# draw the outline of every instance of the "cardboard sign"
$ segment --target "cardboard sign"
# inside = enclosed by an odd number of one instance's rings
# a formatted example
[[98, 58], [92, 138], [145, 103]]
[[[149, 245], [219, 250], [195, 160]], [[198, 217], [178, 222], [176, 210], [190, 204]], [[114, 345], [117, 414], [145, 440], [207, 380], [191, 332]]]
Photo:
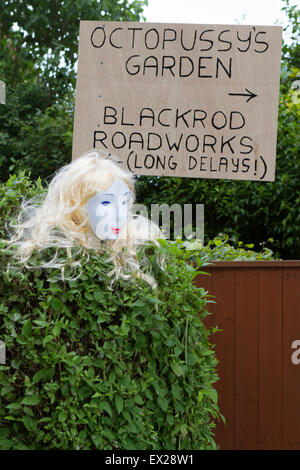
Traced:
[[73, 160], [88, 150], [107, 150], [116, 155], [122, 160], [124, 167], [136, 174], [269, 181], [275, 180], [275, 166], [282, 27], [272, 26], [159, 24], [124, 22], [80, 21], [80, 33], [73, 148]]

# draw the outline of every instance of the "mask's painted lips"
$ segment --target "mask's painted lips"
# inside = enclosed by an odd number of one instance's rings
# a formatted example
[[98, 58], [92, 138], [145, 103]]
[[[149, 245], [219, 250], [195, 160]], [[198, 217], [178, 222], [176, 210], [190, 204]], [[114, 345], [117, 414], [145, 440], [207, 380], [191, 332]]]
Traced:
[[111, 227], [111, 229], [115, 234], [119, 234], [120, 230], [120, 228], [115, 228]]

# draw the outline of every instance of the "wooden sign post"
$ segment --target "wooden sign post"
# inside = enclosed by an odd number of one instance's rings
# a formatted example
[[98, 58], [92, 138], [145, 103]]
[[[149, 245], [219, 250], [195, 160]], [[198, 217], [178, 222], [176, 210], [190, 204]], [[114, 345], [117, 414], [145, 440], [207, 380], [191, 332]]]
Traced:
[[135, 174], [270, 181], [275, 180], [276, 142], [282, 32], [282, 27], [272, 26], [159, 24], [122, 22], [80, 21], [80, 32], [73, 148], [73, 160], [88, 150], [107, 150], [117, 155], [122, 161], [124, 166]]

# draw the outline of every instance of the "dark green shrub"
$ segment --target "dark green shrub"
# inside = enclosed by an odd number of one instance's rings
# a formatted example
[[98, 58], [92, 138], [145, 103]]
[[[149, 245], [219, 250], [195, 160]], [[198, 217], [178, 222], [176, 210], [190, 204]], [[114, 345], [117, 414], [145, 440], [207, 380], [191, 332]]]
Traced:
[[10, 175], [20, 170], [25, 170], [35, 178], [39, 177], [46, 178], [53, 174], [57, 169], [71, 160], [73, 116], [73, 97], [67, 94], [63, 102], [51, 104], [47, 90], [39, 85], [31, 82], [25, 82], [14, 87], [6, 85], [6, 104], [0, 106], [0, 181], [6, 181]]
[[166, 244], [166, 251], [173, 253], [172, 261], [168, 262], [165, 274], [156, 270], [159, 282], [158, 296], [147, 286], [137, 281], [133, 284], [120, 281], [110, 291], [106, 273], [109, 267], [105, 259], [92, 255], [79, 280], [62, 283], [54, 280], [55, 274], [40, 270], [35, 272], [2, 274], [1, 285], [1, 338], [7, 347], [7, 364], [0, 368], [1, 397], [0, 401], [1, 431], [0, 448], [29, 449], [191, 449], [215, 448], [212, 419], [218, 415], [217, 395], [213, 385], [217, 378], [215, 371], [216, 359], [208, 340], [209, 331], [204, 327], [202, 320], [207, 313], [207, 300], [204, 289], [197, 289], [191, 284], [196, 271], [180, 258], [178, 247]]
[[[210, 331], [203, 325], [203, 318], [208, 314], [207, 305], [209, 300], [203, 288], [194, 288], [193, 279], [198, 271], [186, 261], [192, 256], [180, 243], [164, 242], [159, 248], [149, 247], [140, 251], [141, 256], [145, 251], [159, 287], [157, 292], [139, 279], [133, 283], [118, 281], [111, 290], [107, 271], [112, 268], [106, 257], [90, 253], [90, 260], [83, 259], [82, 277], [73, 281], [60, 281], [55, 270], [5, 270], [9, 256], [2, 251], [0, 282], [0, 338], [6, 343], [7, 363], [0, 367], [0, 449], [203, 449], [216, 447], [213, 437], [214, 419], [219, 417], [216, 392], [213, 385], [218, 378], [215, 369], [217, 361], [209, 337]], [[13, 217], [23, 195], [27, 198], [43, 191], [39, 184], [31, 185], [28, 179], [21, 176], [11, 178], [7, 185], [0, 186], [2, 222]], [[165, 272], [157, 266], [156, 255], [158, 251], [166, 255]], [[2, 225], [0, 238], [5, 231]]]

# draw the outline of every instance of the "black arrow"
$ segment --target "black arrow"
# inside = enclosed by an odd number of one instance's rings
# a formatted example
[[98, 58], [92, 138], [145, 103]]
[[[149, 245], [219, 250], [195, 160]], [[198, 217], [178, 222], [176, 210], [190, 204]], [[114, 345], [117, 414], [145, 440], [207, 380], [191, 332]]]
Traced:
[[252, 92], [250, 92], [246, 87], [245, 90], [249, 93], [229, 93], [229, 95], [234, 96], [244, 96], [248, 97], [247, 102], [248, 102], [253, 98], [257, 97], [257, 95]]

